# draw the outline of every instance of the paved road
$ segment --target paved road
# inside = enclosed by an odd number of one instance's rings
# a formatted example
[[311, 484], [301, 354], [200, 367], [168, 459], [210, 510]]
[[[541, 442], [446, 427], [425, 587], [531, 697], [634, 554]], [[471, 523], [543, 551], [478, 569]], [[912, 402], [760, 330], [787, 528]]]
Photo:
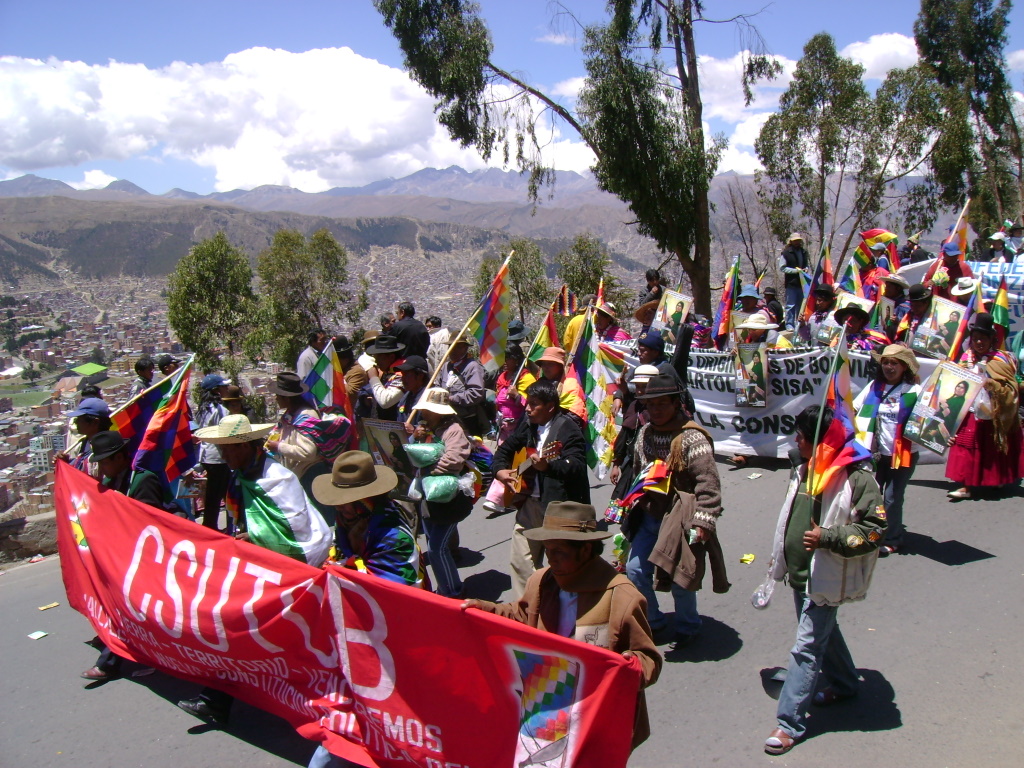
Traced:
[[[1016, 766], [1024, 763], [1024, 667], [1021, 662], [1024, 513], [1020, 496], [988, 502], [947, 502], [941, 466], [921, 467], [907, 494], [911, 553], [880, 561], [868, 600], [841, 608], [841, 625], [865, 680], [859, 699], [814, 714], [810, 738], [788, 755], [770, 759], [760, 749], [775, 720], [771, 671], [784, 664], [796, 630], [790, 598], [783, 586], [769, 610], [754, 611], [748, 598], [765, 574], [772, 531], [788, 473], [780, 462], [735, 471], [721, 464], [726, 512], [719, 526], [734, 586], [728, 595], [700, 594], [706, 631], [686, 652], [669, 652], [662, 679], [648, 694], [654, 736], [634, 753], [630, 768], [694, 765], [786, 766]], [[226, 732], [205, 726], [173, 706], [176, 699], [193, 694], [196, 688], [159, 673], [87, 688], [77, 674], [96, 660], [86, 620], [67, 607], [56, 557], [45, 562], [16, 568], [0, 576], [0, 645], [6, 652], [0, 684], [0, 766], [152, 767], [304, 765], [313, 749], [280, 720], [240, 703]], [[462, 526], [463, 544], [479, 552], [462, 571], [475, 595], [497, 599], [509, 586], [506, 570], [509, 518], [488, 519], [479, 511]], [[607, 484], [594, 490], [595, 503], [608, 500]], [[743, 552], [758, 556], [752, 566], [738, 563]], [[26, 636], [37, 629], [51, 635], [35, 642]], [[62, 606], [40, 613], [36, 607], [56, 601]]]

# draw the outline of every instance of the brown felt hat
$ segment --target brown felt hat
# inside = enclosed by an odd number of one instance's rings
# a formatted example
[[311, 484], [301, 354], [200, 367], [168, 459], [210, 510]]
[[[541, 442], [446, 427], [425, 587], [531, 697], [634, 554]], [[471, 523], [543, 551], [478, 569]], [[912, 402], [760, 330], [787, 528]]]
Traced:
[[398, 484], [398, 477], [394, 470], [384, 465], [374, 465], [371, 454], [361, 451], [348, 451], [339, 455], [334, 461], [331, 474], [318, 476], [313, 480], [312, 491], [316, 500], [325, 505], [340, 505], [378, 496], [393, 490]]
[[588, 504], [570, 501], [555, 501], [548, 504], [541, 527], [524, 530], [523, 535], [528, 539], [534, 541], [566, 540], [579, 541], [601, 540], [612, 536], [613, 532], [597, 530], [596, 508]]

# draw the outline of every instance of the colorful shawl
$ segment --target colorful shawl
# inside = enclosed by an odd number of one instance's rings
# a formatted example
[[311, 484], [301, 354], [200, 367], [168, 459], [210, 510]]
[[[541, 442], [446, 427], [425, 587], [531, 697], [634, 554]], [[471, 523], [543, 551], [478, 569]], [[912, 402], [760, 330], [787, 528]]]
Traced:
[[329, 462], [333, 462], [342, 452], [353, 449], [355, 433], [351, 428], [351, 422], [346, 416], [338, 415], [332, 419], [322, 419], [306, 413], [300, 413], [290, 419], [293, 427], [298, 431], [313, 441], [322, 457]]
[[[873, 452], [877, 425], [877, 413], [882, 401], [884, 390], [890, 386], [884, 381], [876, 380], [869, 387], [865, 388], [861, 405], [855, 417], [856, 429], [856, 441], [867, 449]], [[917, 401], [919, 393], [919, 387], [912, 387], [901, 395], [900, 405], [897, 416], [898, 421], [896, 429], [891, 465], [894, 469], [910, 466], [911, 456], [911, 443], [903, 434], [905, 426]]]
[[630, 509], [639, 501], [648, 490], [667, 494], [670, 481], [668, 466], [665, 461], [656, 459], [643, 468], [636, 478], [632, 487], [621, 500], [612, 500], [605, 513], [605, 520], [610, 523], [621, 523]]

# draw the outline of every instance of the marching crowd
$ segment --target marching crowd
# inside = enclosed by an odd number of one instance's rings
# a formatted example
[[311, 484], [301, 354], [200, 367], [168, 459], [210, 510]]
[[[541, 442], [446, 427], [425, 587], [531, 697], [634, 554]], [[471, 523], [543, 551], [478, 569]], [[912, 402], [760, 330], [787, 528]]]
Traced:
[[[237, 386], [213, 372], [201, 379], [193, 429], [206, 479], [201, 524], [318, 567], [328, 562], [459, 600], [463, 609], [485, 611], [612, 650], [639, 664], [643, 688], [656, 682], [663, 662], [659, 646], [686, 647], [702, 631], [696, 596], [709, 572], [715, 593], [730, 587], [715, 525], [722, 513], [722, 495], [713, 439], [693, 418], [693, 403], [681, 374], [666, 354], [666, 335], [650, 327], [665, 287], [658, 270], [649, 270], [635, 316], [643, 328], [635, 342], [638, 364], [622, 374], [611, 415], [621, 419], [611, 467], [614, 517], [591, 505], [587, 460], [586, 401], [579, 381], [566, 375], [568, 359], [587, 321], [602, 342], [628, 341], [614, 304], [588, 296], [562, 336], [563, 342], [527, 359], [528, 332], [518, 320], [509, 324], [504, 367], [493, 377], [473, 355], [473, 337], [449, 332], [435, 315], [421, 322], [412, 303], [403, 302], [356, 346], [345, 336], [312, 329], [293, 372], [279, 373], [273, 387], [280, 415], [277, 423], [255, 423]], [[784, 754], [804, 736], [809, 705], [827, 706], [857, 694], [858, 676], [837, 622], [838, 606], [866, 595], [876, 557], [902, 548], [904, 494], [920, 450], [902, 433], [920, 388], [917, 358], [906, 345], [935, 295], [962, 297], [974, 291], [970, 269], [948, 243], [922, 283], [912, 285], [877, 260], [861, 270], [865, 296], [891, 298], [895, 310], [881, 329], [868, 328], [869, 313], [856, 304], [838, 308], [835, 286], [815, 285], [805, 317], [798, 316], [811, 263], [796, 233], [782, 251], [783, 296], [749, 285], [737, 293], [737, 340], [779, 347], [833, 343], [831, 329], [844, 327], [850, 347], [872, 352], [878, 373], [856, 402], [858, 430], [869, 436], [871, 455], [808, 473], [818, 443], [841, 414], [811, 406], [796, 418], [794, 472], [775, 530], [771, 575], [791, 586], [798, 619], [797, 636], [766, 752]], [[986, 407], [976, 404], [950, 439], [947, 475], [959, 485], [950, 498], [963, 499], [1021, 479], [1021, 431], [1016, 356], [1000, 348], [990, 313], [976, 312], [961, 364], [985, 377]], [[112, 430], [108, 405], [97, 396], [84, 398], [71, 415], [83, 440], [75, 455], [59, 457], [130, 497], [163, 510], [161, 488], [152, 473], [133, 469], [126, 441]], [[509, 514], [511, 601], [497, 605], [468, 595], [458, 573], [458, 525], [470, 515], [478, 498], [491, 516]], [[403, 424], [390, 446], [371, 445], [344, 416], [328, 421], [307, 399], [307, 377], [330, 344], [338, 358], [355, 421], [373, 419]], [[178, 706], [219, 724], [229, 720], [232, 698], [212, 687]], [[678, 344], [713, 345], [707, 320], [690, 316]], [[121, 660], [107, 649], [83, 677], [95, 681], [117, 677]], [[629, 546], [620, 559], [603, 557], [609, 519], [619, 523]], [[151, 385], [155, 368], [170, 376], [176, 360], [140, 360], [136, 393]], [[994, 240], [993, 252], [1009, 254], [1020, 247], [1020, 227]], [[650, 733], [642, 700], [634, 731], [634, 746]], [[353, 765], [319, 748], [310, 765]], [[670, 592], [675, 611], [667, 615], [658, 605], [657, 591]], [[921, 250], [911, 237], [908, 262]]]

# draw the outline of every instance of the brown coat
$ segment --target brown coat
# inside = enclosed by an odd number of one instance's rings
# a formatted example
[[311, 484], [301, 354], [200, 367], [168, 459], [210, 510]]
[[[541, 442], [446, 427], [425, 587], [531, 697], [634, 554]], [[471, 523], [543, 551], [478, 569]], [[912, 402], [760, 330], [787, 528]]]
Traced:
[[[577, 617], [575, 639], [620, 653], [630, 650], [642, 668], [641, 689], [638, 694], [633, 743], [634, 748], [649, 737], [650, 729], [643, 689], [657, 681], [662, 665], [662, 657], [654, 643], [646, 615], [646, 601], [626, 577], [620, 574], [603, 558], [595, 557], [565, 584], [565, 591], [577, 593]], [[522, 599], [512, 603], [499, 604], [477, 601], [481, 609], [548, 632], [557, 632], [560, 608], [559, 593], [560, 587], [549, 568], [543, 568], [532, 575], [528, 581]]]
[[693, 494], [676, 490], [671, 511], [662, 519], [657, 541], [648, 560], [655, 565], [655, 590], [668, 592], [673, 582], [686, 590], [696, 591], [701, 588], [706, 568], [705, 555], [710, 562], [714, 593], [726, 593], [731, 586], [727, 577], [725, 559], [716, 531], [712, 530], [709, 539], [703, 543], [688, 544], [689, 532], [696, 523], [696, 501]]

